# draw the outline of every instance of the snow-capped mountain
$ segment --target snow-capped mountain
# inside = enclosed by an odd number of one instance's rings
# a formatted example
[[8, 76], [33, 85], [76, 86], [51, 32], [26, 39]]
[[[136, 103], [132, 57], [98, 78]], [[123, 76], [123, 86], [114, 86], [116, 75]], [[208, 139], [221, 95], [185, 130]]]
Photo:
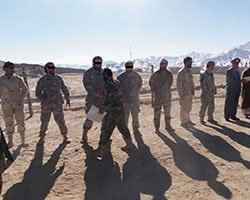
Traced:
[[[250, 58], [250, 41], [245, 44], [233, 48], [225, 51], [219, 54], [215, 55], [196, 52], [194, 51], [188, 54], [173, 57], [169, 56], [149, 56], [151, 57], [133, 59], [134, 67], [143, 71], [150, 71], [152, 64], [156, 69], [159, 65], [159, 61], [163, 58], [167, 59], [169, 64], [167, 65], [170, 67], [183, 67], [183, 59], [188, 56], [193, 57], [193, 67], [201, 67], [205, 66], [208, 61], [211, 60], [215, 61], [217, 66], [225, 67], [231, 65], [231, 60], [236, 57], [241, 58], [241, 66], [245, 66], [249, 62]], [[124, 66], [126, 61], [120, 62], [119, 63], [115, 61], [109, 60], [103, 61], [103, 67], [110, 67], [113, 71], [120, 72], [124, 70]], [[65, 64], [56, 64], [57, 67], [69, 68], [78, 69], [82, 69], [86, 70], [92, 66], [89, 65]], [[2, 66], [4, 62], [0, 61], [0, 66]]]
[[[143, 71], [150, 71], [151, 69], [151, 65], [153, 65], [157, 68], [159, 65], [160, 60], [163, 58], [167, 59], [169, 64], [168, 63], [169, 67], [182, 67], [183, 65], [183, 59], [188, 56], [192, 57], [193, 59], [193, 66], [196, 67], [201, 67], [205, 66], [208, 61], [211, 60], [215, 61], [217, 66], [223, 66], [221, 67], [230, 66], [231, 64], [231, 60], [236, 57], [242, 58], [241, 59], [241, 66], [244, 66], [249, 62], [250, 58], [250, 41], [245, 44], [228, 50], [216, 55], [213, 55], [209, 53], [208, 54], [196, 52], [194, 51], [188, 54], [173, 57], [167, 56], [149, 56], [151, 57], [133, 59], [134, 64], [134, 68], [140, 69]], [[120, 72], [124, 70], [124, 67], [125, 61], [124, 61], [120, 63], [114, 61], [108, 60], [103, 62], [103, 66], [111, 68], [113, 71]], [[79, 65], [74, 65], [75, 68], [79, 68], [86, 69], [90, 67], [91, 66], [85, 66], [83, 67]], [[62, 67], [72, 67], [69, 65], [59, 65]]]

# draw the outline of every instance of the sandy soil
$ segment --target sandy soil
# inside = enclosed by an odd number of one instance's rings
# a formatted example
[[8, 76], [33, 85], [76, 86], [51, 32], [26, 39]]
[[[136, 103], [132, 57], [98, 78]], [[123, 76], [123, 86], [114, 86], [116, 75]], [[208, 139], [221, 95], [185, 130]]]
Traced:
[[[80, 143], [83, 122], [85, 117], [84, 110], [84, 91], [81, 83], [82, 75], [64, 74], [65, 82], [69, 85], [71, 93], [74, 97], [72, 101], [72, 109], [65, 109], [65, 117], [69, 132], [69, 137], [72, 142], [67, 145], [61, 144], [62, 138], [55, 122], [51, 119], [47, 137], [44, 145], [37, 146], [40, 122], [40, 111], [38, 103], [34, 103], [35, 115], [25, 123], [27, 127], [26, 136], [30, 147], [24, 148], [19, 147], [20, 139], [18, 132], [14, 136], [15, 145], [11, 150], [14, 156], [15, 160], [3, 175], [4, 184], [2, 194], [2, 198], [6, 200], [40, 200], [44, 199], [53, 200], [85, 199], [90, 200], [146, 200], [151, 199], [160, 200], [164, 199], [203, 200], [213, 200], [228, 199], [243, 200], [250, 199], [250, 136], [249, 132], [250, 121], [243, 118], [239, 109], [238, 116], [243, 120], [238, 123], [225, 122], [223, 118], [224, 94], [225, 90], [219, 89], [216, 101], [215, 119], [220, 123], [216, 126], [208, 123], [204, 126], [200, 125], [198, 115], [200, 104], [199, 91], [196, 92], [191, 118], [196, 124], [190, 131], [180, 127], [179, 112], [179, 105], [177, 100], [172, 102], [172, 125], [176, 130], [171, 134], [164, 130], [163, 115], [160, 135], [154, 133], [153, 118], [153, 110], [149, 102], [150, 94], [141, 95], [141, 99], [146, 101], [141, 106], [140, 119], [141, 125], [140, 130], [142, 137], [133, 137], [135, 148], [127, 154], [119, 149], [125, 144], [120, 134], [116, 128], [112, 137], [112, 143], [107, 146], [103, 160], [98, 160], [89, 156], [88, 152], [93, 148], [97, 148], [100, 132], [100, 124], [95, 123], [89, 135], [89, 145], [82, 147]], [[32, 96], [34, 97], [35, 84], [38, 79], [29, 79]], [[225, 77], [221, 75], [216, 75], [216, 84], [223, 84]], [[149, 74], [143, 74], [145, 85], [142, 87], [146, 87]], [[196, 75], [194, 84], [198, 85], [198, 76]], [[177, 92], [173, 91], [173, 99]], [[28, 113], [26, 108], [27, 118]]]

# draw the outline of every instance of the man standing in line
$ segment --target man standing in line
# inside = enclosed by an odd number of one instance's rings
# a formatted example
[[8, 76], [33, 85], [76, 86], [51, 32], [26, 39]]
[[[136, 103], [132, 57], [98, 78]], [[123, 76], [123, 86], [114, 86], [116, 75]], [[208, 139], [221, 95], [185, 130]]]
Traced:
[[121, 89], [122, 93], [123, 101], [125, 105], [125, 112], [126, 122], [128, 126], [129, 113], [130, 114], [131, 112], [132, 118], [132, 125], [134, 133], [135, 134], [140, 134], [139, 131], [139, 120], [138, 115], [140, 111], [139, 93], [142, 86], [142, 79], [140, 75], [136, 72], [133, 69], [133, 61], [129, 61], [125, 63], [125, 65], [126, 71], [121, 74], [117, 78], [120, 82]]
[[100, 139], [98, 148], [92, 152], [92, 154], [98, 157], [102, 157], [103, 155], [104, 150], [105, 146], [109, 140], [116, 126], [121, 133], [125, 141], [126, 145], [126, 146], [122, 147], [121, 150], [126, 151], [130, 150], [133, 146], [133, 145], [130, 132], [128, 128], [127, 128], [124, 110], [124, 105], [122, 100], [122, 96], [120, 86], [120, 84], [118, 80], [113, 79], [113, 74], [111, 70], [107, 68], [103, 70], [103, 74], [105, 82], [105, 90], [106, 90], [105, 94], [104, 103], [102, 107], [100, 108], [99, 112], [102, 113], [106, 110], [107, 113], [104, 118], [102, 124]]
[[40, 100], [41, 104], [41, 118], [40, 137], [39, 144], [43, 144], [48, 126], [51, 117], [51, 113], [53, 113], [54, 118], [59, 127], [61, 134], [63, 137], [63, 142], [68, 143], [70, 143], [67, 136], [68, 131], [64, 121], [63, 104], [64, 103], [61, 92], [63, 92], [64, 95], [66, 99], [66, 106], [70, 106], [69, 92], [68, 89], [64, 83], [62, 77], [56, 74], [56, 69], [54, 63], [50, 62], [49, 62], [45, 65], [45, 69], [46, 75], [42, 76], [38, 81], [35, 94], [38, 99]]
[[213, 71], [215, 66], [215, 62], [211, 61], [209, 61], [206, 66], [206, 70], [201, 72], [200, 76], [201, 92], [201, 105], [199, 115], [201, 124], [205, 125], [206, 123], [204, 120], [204, 118], [206, 110], [207, 110], [208, 118], [208, 122], [212, 123], [213, 124], [217, 124], [217, 121], [214, 120], [213, 115], [214, 110], [215, 106], [214, 102], [215, 98], [216, 97], [214, 97], [217, 92], [217, 90], [214, 81], [214, 76]]
[[241, 90], [241, 81], [239, 69], [239, 64], [241, 60], [239, 58], [235, 58], [230, 62], [232, 63], [232, 67], [226, 71], [226, 94], [224, 112], [224, 117], [226, 121], [230, 121], [230, 119], [238, 121], [240, 119], [236, 117], [238, 102]]
[[180, 109], [180, 114], [181, 126], [187, 128], [193, 125], [195, 124], [190, 120], [190, 116], [189, 116], [192, 109], [192, 101], [195, 91], [194, 85], [192, 71], [191, 73], [192, 62], [192, 58], [190, 57], [186, 57], [184, 60], [184, 67], [178, 71], [177, 78], [177, 89], [179, 97]]
[[241, 91], [242, 100], [241, 104], [242, 114], [246, 117], [244, 118], [250, 119], [250, 66], [248, 66], [242, 73], [242, 78], [241, 83], [242, 81], [242, 93]]
[[151, 89], [155, 96], [155, 99], [153, 103], [154, 111], [154, 120], [155, 132], [157, 133], [159, 132], [160, 124], [161, 112], [162, 106], [164, 110], [165, 122], [165, 129], [168, 131], [174, 131], [170, 124], [171, 118], [171, 87], [173, 83], [173, 77], [172, 73], [168, 70], [167, 71], [168, 62], [166, 59], [162, 59], [160, 63], [160, 67], [151, 77], [149, 81], [149, 84]]
[[28, 93], [28, 89], [22, 78], [14, 73], [14, 69], [15, 65], [14, 64], [10, 62], [6, 62], [3, 67], [5, 73], [4, 75], [0, 77], [0, 95], [2, 103], [3, 118], [5, 123], [6, 129], [6, 133], [8, 136], [8, 146], [9, 148], [13, 147], [14, 143], [13, 142], [13, 135], [15, 131], [14, 122], [14, 116], [17, 123], [17, 129], [20, 134], [21, 138], [21, 143], [23, 147], [27, 147], [29, 145], [25, 143], [25, 122], [24, 107], [24, 103], [23, 101], [25, 97], [27, 97]]
[[[102, 67], [102, 58], [99, 56], [97, 56], [92, 59], [93, 66], [84, 73], [83, 82], [83, 84], [87, 92], [86, 103], [86, 107], [85, 109], [87, 114], [91, 107], [93, 105], [99, 108], [100, 108], [101, 105], [102, 107], [104, 94], [105, 86], [104, 80], [102, 72], [103, 72]], [[87, 142], [87, 135], [88, 131], [92, 128], [93, 124], [93, 121], [86, 119], [83, 126], [83, 131], [81, 143], [83, 143]]]

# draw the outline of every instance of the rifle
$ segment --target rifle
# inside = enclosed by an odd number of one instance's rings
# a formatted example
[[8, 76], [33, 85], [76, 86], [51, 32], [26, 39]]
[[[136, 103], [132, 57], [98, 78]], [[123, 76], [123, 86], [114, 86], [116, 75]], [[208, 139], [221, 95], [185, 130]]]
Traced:
[[28, 106], [30, 115], [29, 119], [30, 118], [33, 116], [33, 112], [31, 98], [29, 88], [27, 79], [27, 75], [24, 68], [22, 68], [22, 72], [24, 81], [26, 84], [28, 88], [28, 97], [27, 95]]
[[8, 159], [9, 160], [14, 161], [14, 158], [13, 158], [11, 153], [10, 152], [8, 148], [8, 146], [6, 142], [5, 138], [3, 134], [2, 128], [0, 126], [0, 136], [2, 139], [0, 142], [0, 150], [3, 151], [5, 155]]

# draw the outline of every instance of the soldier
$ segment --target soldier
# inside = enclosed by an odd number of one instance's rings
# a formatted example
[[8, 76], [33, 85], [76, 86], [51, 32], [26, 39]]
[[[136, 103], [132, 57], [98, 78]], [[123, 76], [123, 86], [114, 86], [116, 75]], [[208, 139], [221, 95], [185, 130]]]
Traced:
[[224, 117], [226, 121], [230, 121], [230, 119], [234, 120], [238, 120], [240, 119], [236, 117], [238, 102], [241, 90], [241, 81], [239, 69], [238, 69], [240, 61], [242, 61], [238, 58], [234, 58], [231, 62], [232, 63], [232, 67], [226, 71], [226, 94], [224, 112]]
[[190, 57], [186, 57], [184, 60], [184, 67], [178, 71], [177, 78], [177, 89], [179, 97], [180, 109], [180, 114], [181, 126], [186, 127], [186, 128], [195, 124], [192, 121], [191, 123], [190, 117], [189, 115], [192, 109], [192, 99], [194, 95], [195, 92], [194, 87], [193, 76], [191, 70], [190, 70], [192, 66], [192, 58]]
[[21, 138], [21, 143], [23, 147], [27, 147], [29, 145], [25, 143], [25, 124], [24, 107], [24, 103], [23, 101], [25, 97], [27, 97], [28, 93], [28, 89], [22, 78], [14, 73], [14, 69], [15, 65], [14, 64], [10, 62], [6, 62], [3, 67], [5, 73], [4, 75], [0, 77], [0, 95], [2, 103], [3, 118], [5, 123], [6, 129], [6, 133], [8, 136], [8, 146], [9, 148], [13, 147], [14, 143], [13, 142], [13, 135], [15, 131], [14, 122], [14, 116], [17, 123], [17, 129], [20, 134]]
[[98, 157], [102, 157], [105, 146], [109, 140], [116, 126], [123, 136], [124, 140], [125, 140], [126, 146], [121, 148], [121, 150], [126, 151], [130, 149], [133, 145], [131, 137], [131, 135], [128, 128], [127, 128], [124, 109], [124, 106], [120, 89], [120, 84], [118, 80], [113, 79], [112, 75], [112, 71], [108, 68], [104, 69], [103, 74], [105, 82], [105, 89], [106, 89], [105, 93], [104, 104], [102, 107], [99, 112], [102, 113], [106, 110], [107, 113], [103, 120], [102, 125], [100, 139], [98, 148], [92, 152], [92, 154]]
[[201, 92], [201, 104], [199, 116], [200, 116], [200, 121], [202, 125], [206, 124], [206, 121], [205, 123], [204, 118], [206, 110], [207, 109], [208, 118], [208, 122], [212, 123], [213, 124], [217, 124], [217, 120], [216, 122], [213, 118], [214, 106], [215, 108], [214, 101], [214, 96], [217, 92], [217, 90], [214, 81], [214, 76], [213, 71], [215, 66], [215, 62], [211, 61], [209, 61], [206, 66], [206, 71], [202, 71], [200, 76]]
[[[102, 71], [102, 58], [99, 56], [97, 56], [92, 59], [93, 66], [84, 73], [83, 84], [88, 94], [87, 93], [86, 102], [86, 112], [87, 114], [90, 109], [92, 105], [94, 105], [99, 108], [103, 103], [104, 89], [104, 85], [105, 85], [103, 76]], [[93, 122], [92, 120], [86, 119], [83, 126], [83, 131], [81, 144], [87, 142], [87, 135], [88, 131], [92, 128]]]
[[151, 77], [149, 81], [149, 84], [151, 89], [155, 96], [155, 99], [153, 103], [154, 111], [154, 120], [155, 132], [158, 133], [159, 131], [160, 126], [161, 110], [163, 106], [165, 118], [165, 129], [168, 131], [174, 131], [170, 124], [171, 117], [170, 113], [171, 109], [171, 87], [173, 83], [173, 76], [171, 72], [167, 70], [168, 61], [166, 59], [162, 59], [160, 63], [160, 69], [155, 72]]
[[6, 166], [5, 162], [5, 158], [9, 159], [8, 160], [13, 162], [14, 160], [8, 149], [8, 145], [6, 144], [5, 140], [1, 127], [0, 128], [0, 194], [1, 196], [2, 186], [2, 174], [4, 171]]
[[125, 114], [127, 126], [130, 112], [132, 116], [132, 125], [134, 133], [140, 135], [139, 130], [139, 122], [138, 115], [140, 111], [139, 106], [140, 105], [139, 100], [139, 92], [142, 86], [142, 79], [140, 75], [136, 72], [133, 69], [133, 61], [129, 61], [125, 63], [125, 65], [126, 71], [121, 74], [117, 78], [120, 82], [123, 100], [125, 107]]
[[54, 63], [50, 62], [49, 62], [45, 65], [45, 69], [46, 75], [42, 76], [38, 81], [35, 94], [37, 98], [41, 101], [41, 116], [40, 137], [39, 144], [43, 144], [48, 126], [49, 121], [51, 117], [51, 113], [53, 113], [54, 118], [59, 127], [61, 133], [63, 137], [63, 142], [68, 143], [70, 143], [67, 136], [67, 128], [65, 124], [63, 110], [63, 103], [64, 103], [61, 92], [62, 91], [66, 99], [66, 106], [70, 106], [69, 92], [67, 87], [66, 87], [62, 78], [62, 77], [56, 74], [56, 69]]

